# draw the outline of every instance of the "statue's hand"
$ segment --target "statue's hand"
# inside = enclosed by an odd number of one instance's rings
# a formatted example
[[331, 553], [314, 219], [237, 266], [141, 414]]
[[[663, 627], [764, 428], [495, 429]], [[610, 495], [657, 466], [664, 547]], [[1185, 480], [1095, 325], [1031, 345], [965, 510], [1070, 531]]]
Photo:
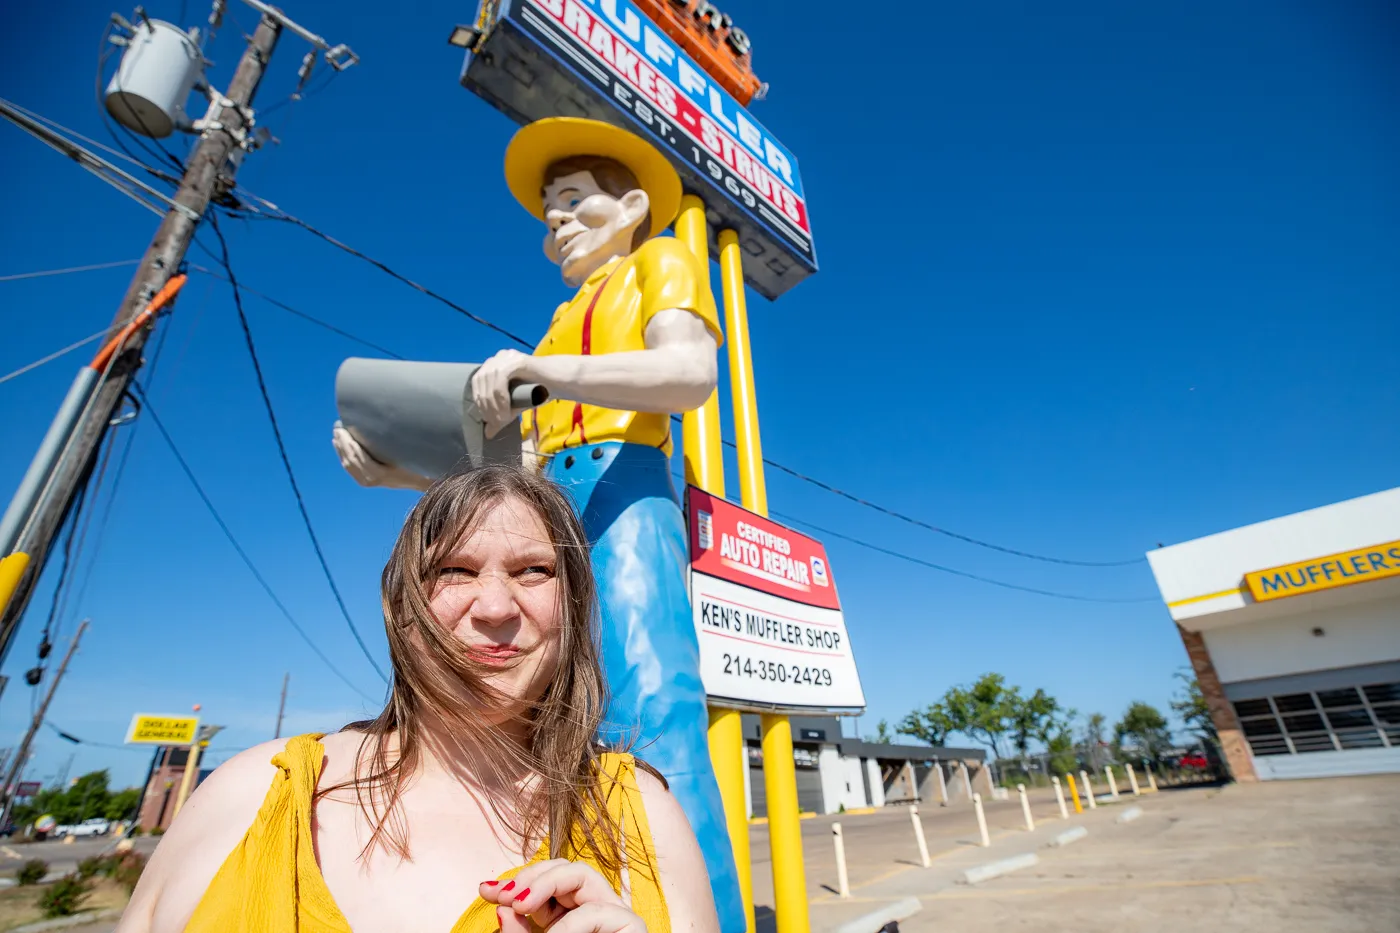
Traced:
[[356, 482], [365, 487], [384, 487], [423, 490], [430, 483], [427, 479], [404, 469], [377, 461], [340, 422], [336, 421], [333, 427], [332, 443], [343, 467]]
[[498, 352], [479, 367], [472, 379], [473, 400], [483, 416], [486, 435], [491, 438], [516, 419], [511, 407], [510, 392], [510, 383], [520, 377], [534, 358], [517, 350], [507, 349]]

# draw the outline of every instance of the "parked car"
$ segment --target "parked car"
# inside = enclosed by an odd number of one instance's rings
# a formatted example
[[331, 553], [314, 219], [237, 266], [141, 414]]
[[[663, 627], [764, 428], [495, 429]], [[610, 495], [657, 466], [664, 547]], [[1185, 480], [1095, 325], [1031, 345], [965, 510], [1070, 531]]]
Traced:
[[58, 838], [69, 835], [74, 836], [94, 836], [107, 834], [110, 828], [110, 822], [100, 818], [86, 819], [79, 824], [65, 825], [61, 824], [55, 827], [52, 833], [52, 838]]
[[1178, 763], [1181, 768], [1185, 769], [1204, 770], [1209, 767], [1209, 762], [1206, 757], [1196, 752], [1192, 752], [1181, 757]]

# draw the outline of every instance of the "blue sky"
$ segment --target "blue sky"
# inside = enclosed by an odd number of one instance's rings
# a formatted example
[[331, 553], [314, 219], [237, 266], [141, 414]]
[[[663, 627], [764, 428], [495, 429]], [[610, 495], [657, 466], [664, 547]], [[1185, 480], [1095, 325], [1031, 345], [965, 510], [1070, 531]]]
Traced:
[[[1087, 560], [1129, 560], [1154, 547], [1394, 485], [1400, 290], [1400, 76], [1386, 44], [1397, 22], [1385, 3], [1174, 4], [1170, 10], [1104, 3], [921, 6], [913, 21], [857, 17], [848, 4], [781, 5], [731, 0], [725, 8], [754, 38], [756, 68], [773, 90], [753, 111], [800, 159], [823, 270], [776, 303], [749, 296], [765, 453], [832, 484], [944, 527], [1026, 551]], [[370, 4], [298, 0], [289, 12], [364, 59], [318, 94], [265, 115], [282, 144], [247, 159], [244, 186], [516, 332], [537, 336], [566, 291], [538, 248], [542, 230], [507, 195], [499, 163], [513, 124], [457, 84], [461, 55], [444, 41], [470, 4], [400, 4], [389, 19]], [[828, 541], [869, 703], [863, 733], [988, 670], [1113, 718], [1134, 698], [1165, 706], [1185, 657], [1144, 562], [1117, 569], [1067, 568], [998, 554], [933, 535], [770, 471], [771, 508], [929, 561], [1031, 587], [1139, 603], [1053, 600], [942, 574], [836, 540]], [[371, 710], [294, 636], [219, 534], [150, 423], [142, 424], [88, 584], [59, 622], [66, 637], [84, 615], [94, 624], [48, 718], [89, 742], [119, 743], [132, 711], [177, 712], [202, 702], [207, 720], [227, 725], [214, 759], [271, 736], [282, 674], [290, 670], [289, 729], [334, 728]], [[381, 687], [349, 636], [317, 567], [278, 460], [226, 285], [195, 275], [166, 328], [151, 400], [211, 496], [275, 589], [336, 665], [372, 697]], [[358, 626], [382, 660], [377, 578], [411, 494], [359, 489], [340, 469], [329, 445], [335, 367], [365, 350], [251, 297], [246, 306], [306, 502]], [[225, 220], [234, 265], [246, 284], [411, 358], [480, 360], [501, 346], [497, 336], [294, 228]], [[0, 127], [0, 275], [136, 258], [157, 218], [11, 127]], [[106, 143], [93, 96], [94, 54], [110, 5], [82, 0], [61, 12], [32, 4], [16, 10], [0, 44], [0, 94]], [[127, 268], [0, 284], [0, 375], [106, 326], [131, 275]], [[0, 490], [9, 496], [86, 350], [0, 386]], [[3, 668], [12, 683], [0, 704], [0, 738], [17, 740], [31, 706], [21, 675], [32, 662], [55, 574], [51, 571]], [[139, 781], [147, 759], [136, 751], [69, 745], [44, 732], [30, 777], [111, 766], [118, 781]], [[286, 37], [257, 103], [267, 109], [289, 94], [304, 45]], [[230, 23], [213, 47], [215, 81], [226, 82], [241, 47]], [[151, 15], [177, 18], [180, 4], [156, 0]], [[253, 12], [234, 2], [233, 16], [250, 28]]]

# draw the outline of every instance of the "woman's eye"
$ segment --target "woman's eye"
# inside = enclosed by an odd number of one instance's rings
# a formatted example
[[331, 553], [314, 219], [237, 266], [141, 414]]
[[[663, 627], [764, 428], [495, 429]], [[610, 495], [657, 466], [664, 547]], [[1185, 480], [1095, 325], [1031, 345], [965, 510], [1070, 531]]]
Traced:
[[554, 574], [554, 568], [544, 565], [535, 565], [524, 569], [518, 574], [518, 578], [523, 582], [541, 582], [553, 578]]
[[450, 579], [463, 580], [473, 578], [477, 575], [468, 569], [459, 567], [445, 567], [438, 570], [438, 575], [439, 579]]

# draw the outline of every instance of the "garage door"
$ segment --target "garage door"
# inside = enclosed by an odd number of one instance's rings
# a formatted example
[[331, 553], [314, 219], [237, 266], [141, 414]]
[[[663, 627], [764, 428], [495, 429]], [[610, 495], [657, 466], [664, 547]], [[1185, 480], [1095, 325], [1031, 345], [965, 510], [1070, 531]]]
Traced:
[[[799, 808], [803, 812], [825, 813], [824, 798], [820, 770], [799, 765], [795, 769]], [[754, 817], [767, 816], [765, 775], [762, 766], [751, 762], [751, 804]]]
[[1262, 779], [1323, 776], [1400, 771], [1400, 683], [1376, 683], [1285, 693], [1234, 701], [1234, 706]]

